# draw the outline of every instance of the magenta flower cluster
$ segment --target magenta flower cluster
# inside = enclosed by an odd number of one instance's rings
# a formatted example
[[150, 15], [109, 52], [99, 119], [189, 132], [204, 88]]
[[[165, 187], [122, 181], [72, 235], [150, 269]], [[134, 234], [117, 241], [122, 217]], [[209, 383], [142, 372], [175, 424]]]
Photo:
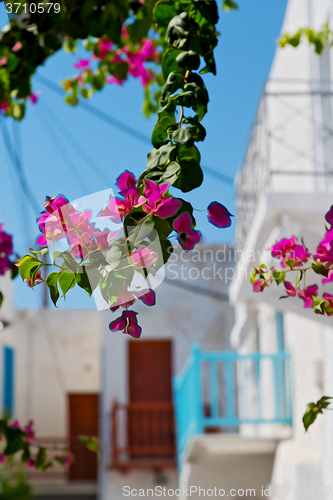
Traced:
[[[304, 302], [304, 308], [312, 308], [315, 313], [329, 316], [333, 314], [333, 295], [326, 292], [319, 296], [319, 288], [316, 283], [306, 287], [305, 280], [307, 274], [310, 273], [321, 276], [322, 286], [333, 281], [333, 205], [326, 215], [326, 219], [330, 226], [327, 230], [323, 238], [319, 243], [315, 253], [311, 255], [304, 244], [299, 244], [296, 237], [284, 238], [277, 242], [270, 248], [272, 256], [280, 260], [282, 269], [278, 270], [273, 267], [269, 269], [263, 264], [255, 268], [250, 278], [254, 292], [261, 292], [268, 287], [274, 282], [278, 285], [283, 283], [287, 294], [279, 298], [285, 298], [299, 296]], [[286, 279], [287, 273], [293, 273], [297, 272], [294, 282]]]
[[7, 233], [3, 230], [3, 224], [0, 224], [0, 275], [4, 275], [7, 270], [11, 269], [12, 265], [9, 259], [13, 252], [12, 236]]
[[[158, 220], [165, 220], [170, 233], [173, 231], [183, 249], [187, 251], [191, 250], [201, 239], [201, 232], [194, 229], [195, 222], [192, 215], [183, 208], [183, 201], [170, 195], [168, 183], [160, 184], [146, 179], [142, 182], [137, 181], [131, 172], [125, 171], [116, 179], [120, 195], [116, 198], [109, 198], [107, 205], [98, 213], [98, 218], [122, 224], [122, 228], [127, 227], [128, 222], [134, 226], [134, 236], [129, 247], [129, 240], [120, 236], [120, 231], [100, 230], [91, 221], [91, 210], [80, 212], [63, 196], [45, 199], [45, 210], [38, 219], [39, 228], [42, 234], [38, 237], [37, 242], [41, 247], [66, 237], [72, 255], [78, 265], [87, 265], [91, 255], [98, 251], [104, 255], [104, 260], [100, 257], [100, 262], [104, 262], [103, 281], [102, 287], [107, 285], [108, 264], [122, 279], [122, 270], [130, 269], [139, 271], [140, 275], [155, 273], [158, 259], [157, 253], [147, 245], [136, 240], [138, 228], [147, 218], [158, 229]], [[113, 331], [120, 330], [136, 338], [140, 337], [141, 329], [137, 322], [137, 313], [128, 309], [139, 299], [148, 306], [154, 305], [156, 301], [155, 292], [148, 287], [137, 293], [129, 290], [133, 274], [129, 272], [120, 290], [115, 295], [111, 294], [110, 305], [113, 312], [121, 307], [125, 309], [121, 317], [111, 323], [109, 328]], [[213, 201], [208, 208], [208, 221], [220, 228], [230, 226], [232, 214], [221, 204]], [[106, 255], [115, 244], [116, 253], [123, 255], [115, 264], [106, 260]], [[25, 279], [30, 287], [43, 281], [39, 271], [33, 274], [33, 283], [30, 278]]]

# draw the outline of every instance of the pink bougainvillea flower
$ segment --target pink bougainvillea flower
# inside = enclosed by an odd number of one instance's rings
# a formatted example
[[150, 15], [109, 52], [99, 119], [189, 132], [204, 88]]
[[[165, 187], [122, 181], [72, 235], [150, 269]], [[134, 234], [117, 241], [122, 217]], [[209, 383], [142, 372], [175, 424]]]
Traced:
[[230, 226], [232, 222], [231, 221], [232, 214], [228, 210], [225, 206], [215, 201], [211, 203], [208, 207], [208, 221], [217, 227], [221, 228], [225, 228]]
[[8, 61], [8, 57], [6, 55], [4, 56], [0, 59], [0, 66], [2, 66], [6, 65]]
[[34, 420], [29, 420], [27, 425], [26, 425], [24, 429], [23, 429], [27, 436], [26, 435], [26, 439], [27, 441], [31, 441], [35, 439], [35, 433], [33, 429], [34, 422], [32, 421]]
[[324, 238], [319, 244], [317, 248], [317, 252], [314, 256], [316, 261], [322, 263], [326, 268], [330, 267], [333, 263], [333, 229], [327, 231]]
[[7, 100], [5, 100], [1, 102], [0, 105], [0, 111], [3, 110], [8, 111], [10, 110], [10, 106], [8, 104]]
[[16, 52], [22, 48], [22, 44], [19, 40], [18, 42], [16, 42], [14, 46], [12, 48], [12, 52]]
[[38, 271], [35, 277], [33, 284], [31, 284], [31, 279], [30, 277], [26, 279], [26, 282], [28, 286], [29, 287], [33, 288], [32, 287], [39, 284], [43, 282], [43, 278], [42, 280], [40, 271]]
[[101, 218], [109, 218], [116, 222], [120, 222], [122, 218], [131, 212], [137, 203], [137, 194], [136, 189], [128, 189], [126, 193], [126, 199], [119, 199], [109, 198], [109, 206], [104, 207], [97, 217]]
[[108, 249], [110, 245], [110, 240], [111, 242], [113, 238], [110, 239], [110, 231], [106, 230], [104, 232], [100, 232], [96, 230], [94, 235], [96, 238], [97, 244], [97, 248], [100, 250], [104, 250]]
[[150, 270], [151, 270], [151, 266], [157, 259], [157, 254], [153, 251], [145, 247], [144, 247], [139, 250], [134, 252], [130, 255], [128, 255], [128, 257], [133, 266], [137, 268], [138, 269], [146, 268]]
[[129, 36], [126, 25], [123, 25], [121, 30], [121, 34], [124, 39], [129, 39]]
[[93, 58], [102, 60], [103, 59], [107, 56], [112, 47], [112, 43], [110, 39], [106, 37], [105, 39], [100, 38], [98, 41], [98, 45], [100, 50], [100, 54], [98, 55], [93, 54]]
[[79, 58], [79, 62], [75, 63], [74, 66], [76, 68], [81, 69], [85, 69], [89, 68], [90, 60], [91, 59], [83, 59]]
[[28, 460], [25, 463], [26, 466], [31, 467], [31, 468], [36, 466], [36, 462], [34, 458], [30, 456]]
[[333, 226], [333, 204], [330, 208], [330, 210], [326, 213], [325, 217], [327, 221], [332, 226]]
[[253, 288], [254, 292], [262, 292], [265, 288], [269, 286], [266, 282], [266, 281], [262, 279], [259, 279], [253, 282]]
[[38, 94], [41, 92], [39, 91], [35, 93], [30, 93], [29, 97], [31, 102], [33, 103], [31, 104], [36, 104], [38, 100]]
[[0, 275], [4, 275], [7, 270], [11, 269], [11, 263], [9, 260], [9, 256], [13, 253], [12, 236], [5, 232], [2, 228], [3, 228], [3, 224], [0, 224]]
[[74, 454], [71, 452], [65, 452], [67, 453], [62, 453], [58, 454], [58, 456], [62, 462], [64, 467], [70, 468], [73, 463], [74, 459]]
[[150, 289], [147, 291], [143, 291], [138, 294], [138, 298], [147, 305], [150, 306], [152, 306], [156, 304], [156, 295], [154, 291]]
[[63, 237], [68, 233], [68, 224], [70, 223], [69, 216], [75, 212], [75, 208], [71, 206], [66, 198], [61, 195], [57, 197], [46, 197], [46, 201], [44, 204], [46, 211], [42, 212], [37, 221], [42, 235], [37, 240], [37, 244], [43, 246], [47, 245], [50, 241], [54, 241]]
[[142, 330], [140, 326], [138, 325], [136, 315], [137, 317], [137, 312], [124, 310], [121, 317], [110, 323], [109, 327], [111, 331], [115, 331], [122, 330], [124, 334], [127, 334], [135, 338], [140, 338]]
[[314, 298], [316, 297], [318, 293], [318, 289], [317, 285], [313, 285], [311, 286], [310, 286], [305, 289], [298, 292], [298, 296], [302, 298], [305, 302], [305, 308], [308, 308], [312, 306]]
[[112, 83], [120, 85], [123, 85], [124, 84], [124, 80], [120, 80], [117, 76], [111, 76], [113, 77], [109, 77], [107, 80], [108, 83]]
[[1, 453], [0, 456], [0, 463], [4, 464], [7, 463], [7, 456]]
[[93, 237], [93, 233], [88, 231], [81, 234], [79, 233], [72, 235], [70, 240], [72, 245], [70, 250], [74, 257], [82, 259], [85, 259], [90, 251], [96, 249], [96, 243]]
[[135, 188], [137, 182], [133, 174], [127, 170], [121, 174], [117, 179], [117, 183], [120, 193], [125, 194], [127, 193], [129, 189]]
[[127, 291], [126, 287], [125, 289], [121, 291], [119, 295], [117, 300], [114, 302], [110, 308], [113, 312], [117, 310], [120, 306], [127, 308], [131, 306], [136, 302], [136, 298], [133, 293]]
[[273, 257], [281, 259], [281, 263], [282, 267], [291, 267], [300, 266], [304, 263], [308, 261], [311, 257], [304, 245], [297, 244], [296, 237], [292, 237], [288, 239], [285, 238], [278, 242], [270, 248]]
[[142, 49], [137, 52], [136, 53], [136, 57], [141, 59], [143, 61], [155, 61], [158, 56], [159, 56], [159, 52], [156, 50], [154, 42], [152, 39], [147, 39], [143, 41], [143, 45]]
[[172, 216], [180, 209], [182, 202], [172, 197], [166, 197], [167, 190], [169, 185], [167, 184], [158, 185], [152, 181], [146, 180], [146, 184], [145, 188], [144, 195], [139, 198], [138, 203], [142, 205], [143, 211], [147, 213], [151, 213], [163, 219]]
[[329, 293], [325, 293], [324, 292], [323, 297], [328, 305], [329, 305], [330, 308], [333, 308], [333, 295], [327, 294]]
[[191, 229], [192, 223], [191, 218], [189, 214], [185, 212], [180, 215], [179, 217], [174, 220], [173, 225], [174, 229], [177, 231], [178, 235], [177, 237], [179, 242], [183, 249], [187, 250], [191, 250], [195, 245], [201, 238], [201, 232]]
[[333, 269], [332, 269], [330, 270], [329, 270], [327, 278], [323, 278], [322, 283], [325, 284], [329, 282], [333, 281]]
[[292, 237], [288, 239], [284, 238], [282, 239], [270, 248], [273, 257], [275, 257], [281, 259], [295, 250], [297, 243], [296, 237]]
[[297, 291], [296, 290], [296, 289], [290, 282], [284, 281], [284, 285], [286, 289], [287, 292], [287, 296], [284, 297], [291, 296], [296, 296]]
[[155, 292], [152, 290], [144, 290], [140, 292], [128, 292], [126, 288], [120, 292], [118, 299], [114, 302], [110, 308], [113, 312], [117, 310], [121, 306], [127, 309], [127, 308], [131, 306], [136, 302], [136, 298], [138, 298], [147, 305], [151, 306], [155, 305], [156, 301]]

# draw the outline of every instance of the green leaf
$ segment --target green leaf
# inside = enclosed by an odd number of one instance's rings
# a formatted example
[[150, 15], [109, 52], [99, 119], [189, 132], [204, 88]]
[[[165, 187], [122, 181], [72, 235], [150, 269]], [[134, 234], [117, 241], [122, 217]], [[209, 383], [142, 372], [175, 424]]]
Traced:
[[167, 132], [163, 126], [159, 125], [156, 125], [154, 129], [152, 135], [151, 140], [154, 147], [157, 148], [163, 146], [168, 138], [168, 136]]
[[150, 169], [154, 168], [158, 166], [162, 168], [166, 166], [168, 162], [176, 159], [176, 146], [172, 142], [168, 142], [168, 143], [162, 146], [158, 149], [153, 149], [148, 155], [147, 168]]
[[180, 68], [187, 70], [196, 70], [199, 68], [200, 64], [200, 55], [192, 50], [188, 51], [186, 51], [179, 54], [176, 58], [177, 63]]
[[78, 265], [75, 259], [72, 254], [68, 251], [65, 251], [61, 253], [61, 257], [62, 257], [66, 266], [74, 272], [76, 272], [77, 268], [77, 264]]
[[177, 147], [178, 154], [179, 160], [182, 160], [186, 158], [191, 158], [200, 164], [201, 158], [200, 152], [199, 151], [197, 147], [193, 144], [185, 143], [187, 144], [178, 144]]
[[86, 447], [86, 448], [95, 453], [98, 455], [99, 447], [99, 441], [97, 437], [93, 436], [79, 436], [78, 438], [80, 442], [84, 444]]
[[0, 308], [3, 302], [3, 299], [4, 297], [2, 292], [0, 290]]
[[18, 274], [19, 274], [19, 270], [17, 265], [13, 262], [11, 264], [11, 279], [15, 279]]
[[181, 68], [179, 67], [176, 59], [179, 54], [181, 53], [178, 49], [172, 48], [170, 48], [164, 52], [161, 65], [162, 67], [162, 71], [164, 79], [166, 80], [168, 76], [171, 72], [178, 72], [185, 75], [185, 71]]
[[317, 409], [313, 403], [310, 403], [307, 408], [307, 410], [304, 414], [302, 419], [305, 430], [306, 431], [307, 431], [309, 427], [313, 424], [316, 419], [318, 415], [319, 410]]
[[312, 263], [311, 266], [315, 273], [321, 275], [325, 276], [326, 278], [328, 275], [329, 269], [325, 269], [325, 268], [322, 264]]
[[161, 105], [164, 106], [167, 102], [168, 98], [178, 90], [183, 88], [184, 86], [184, 78], [179, 73], [175, 72], [171, 72], [168, 76], [168, 77], [162, 91], [161, 100]]
[[303, 272], [301, 269], [297, 275], [295, 282], [296, 289], [299, 289], [299, 285], [301, 280], [303, 276]]
[[176, 16], [172, 18], [168, 25], [167, 32], [165, 38], [166, 42], [179, 48], [182, 48], [186, 42], [190, 32], [191, 25], [191, 21], [188, 16], [187, 12], [182, 12], [181, 14]]
[[167, 27], [171, 18], [173, 18], [175, 14], [175, 8], [174, 1], [168, 1], [162, 0], [158, 2], [157, 2], [153, 11], [154, 21], [156, 23], [160, 26], [163, 27]]
[[26, 255], [22, 257], [23, 258], [19, 261], [18, 268], [19, 272], [22, 279], [23, 280], [24, 280], [30, 277], [30, 274], [33, 269], [39, 266], [40, 262], [41, 263], [39, 259], [31, 256], [30, 255]]
[[75, 276], [76, 283], [83, 289], [91, 296], [98, 284], [100, 276], [99, 272], [95, 269], [91, 269], [87, 271], [83, 272], [83, 270], [85, 266], [81, 266]]
[[313, 424], [316, 419], [318, 415], [323, 413], [322, 410], [327, 408], [331, 403], [332, 402], [328, 401], [333, 399], [332, 397], [328, 397], [324, 396], [315, 403], [310, 403], [307, 405], [307, 409], [303, 417], [303, 424], [306, 431], [307, 431], [309, 427]]
[[193, 141], [192, 134], [191, 135], [190, 127], [184, 127], [178, 128], [177, 126], [176, 130], [172, 130], [171, 128], [168, 129], [169, 133], [169, 137], [173, 142], [180, 143], [186, 143], [192, 141]]
[[58, 279], [59, 285], [63, 293], [64, 298], [66, 297], [65, 296], [68, 291], [69, 290], [75, 286], [75, 275], [73, 271], [69, 270], [64, 270], [66, 271], [59, 272]]
[[12, 108], [12, 113], [13, 117], [17, 120], [22, 120], [24, 116], [25, 112], [25, 104], [23, 103], [14, 103], [14, 104]]
[[131, 40], [134, 43], [141, 43], [142, 39], [146, 37], [149, 29], [151, 25], [151, 20], [149, 16], [148, 16], [141, 19], [136, 19], [132, 24], [128, 24], [127, 26], [127, 30]]
[[47, 285], [50, 293], [51, 299], [55, 306], [60, 296], [58, 288], [58, 273], [54, 272], [49, 274], [46, 280]]
[[201, 168], [199, 164], [192, 158], [183, 159], [180, 164], [181, 168], [181, 172], [173, 186], [180, 189], [183, 192], [188, 192], [198, 187], [202, 184], [203, 180], [203, 173]]
[[232, 9], [238, 9], [238, 5], [234, 2], [231, 0], [224, 0], [222, 6], [225, 11], [230, 11]]
[[[281, 284], [285, 279], [286, 275], [286, 272], [284, 271], [273, 271], [273, 277], [277, 285]], [[257, 276], [256, 272], [255, 275], [256, 276]]]

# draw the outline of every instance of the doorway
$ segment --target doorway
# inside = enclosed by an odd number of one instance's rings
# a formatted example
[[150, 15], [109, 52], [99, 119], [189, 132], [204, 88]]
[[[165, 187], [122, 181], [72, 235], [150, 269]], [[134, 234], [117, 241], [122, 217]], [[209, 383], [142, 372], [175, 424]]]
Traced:
[[97, 457], [95, 453], [87, 449], [79, 440], [79, 436], [94, 436], [98, 437], [99, 399], [99, 394], [68, 394], [69, 428], [69, 434], [70, 450], [74, 453], [75, 459], [73, 464], [69, 469], [69, 480], [76, 481], [88, 480], [93, 481], [97, 481]]

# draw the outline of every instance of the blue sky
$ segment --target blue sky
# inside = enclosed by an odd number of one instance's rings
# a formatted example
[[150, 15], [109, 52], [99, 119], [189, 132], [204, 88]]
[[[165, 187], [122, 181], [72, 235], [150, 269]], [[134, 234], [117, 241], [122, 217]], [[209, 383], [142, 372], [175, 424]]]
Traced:
[[[24, 171], [37, 202], [41, 208], [46, 196], [54, 196], [62, 192], [70, 201], [114, 186], [115, 179], [125, 168], [138, 175], [145, 169], [147, 152], [152, 148], [122, 130], [101, 121], [78, 106], [73, 108], [66, 105], [61, 96], [56, 95], [38, 80], [38, 74], [46, 77], [56, 83], [76, 72], [73, 66], [77, 56], [60, 51], [38, 70], [33, 86], [33, 91], [42, 91], [37, 105], [28, 104], [26, 116], [19, 124], [8, 118], [6, 123], [21, 159]], [[208, 113], [202, 122], [208, 132], [204, 143], [199, 143], [203, 164], [233, 178], [243, 161], [263, 86], [269, 73], [282, 23], [287, 0], [239, 0], [240, 10], [221, 14], [218, 29], [221, 34], [215, 55], [217, 64], [217, 76], [208, 75], [204, 77], [210, 98]], [[29, 206], [6, 152], [3, 140], [0, 134], [1, 169], [0, 221], [5, 223], [5, 229], [15, 236], [15, 249], [20, 254], [25, 253], [29, 246], [34, 246], [38, 230], [35, 222], [37, 214]], [[149, 139], [156, 118], [147, 119], [142, 113], [143, 91], [139, 81], [131, 78], [124, 86], [108, 85], [90, 101], [92, 105], [141, 133]], [[204, 183], [197, 191], [183, 195], [196, 209], [205, 209], [211, 201], [218, 200], [235, 213], [235, 191], [233, 186], [221, 182], [206, 174]], [[204, 243], [224, 243], [233, 241], [235, 223], [230, 229], [220, 230], [207, 223], [206, 213], [197, 212], [196, 216], [198, 229], [202, 231]], [[15, 303], [20, 308], [37, 307], [41, 304], [40, 291], [30, 291], [18, 278], [15, 282]], [[69, 294], [65, 307], [88, 307], [93, 305], [83, 293]], [[56, 130], [60, 127], [69, 130], [75, 141], [75, 149], [81, 148], [79, 154], [69, 147]], [[0, 3], [0, 25], [4, 26], [7, 22], [4, 3]], [[94, 164], [91, 169], [82, 161], [81, 155], [86, 155], [93, 159]]]

